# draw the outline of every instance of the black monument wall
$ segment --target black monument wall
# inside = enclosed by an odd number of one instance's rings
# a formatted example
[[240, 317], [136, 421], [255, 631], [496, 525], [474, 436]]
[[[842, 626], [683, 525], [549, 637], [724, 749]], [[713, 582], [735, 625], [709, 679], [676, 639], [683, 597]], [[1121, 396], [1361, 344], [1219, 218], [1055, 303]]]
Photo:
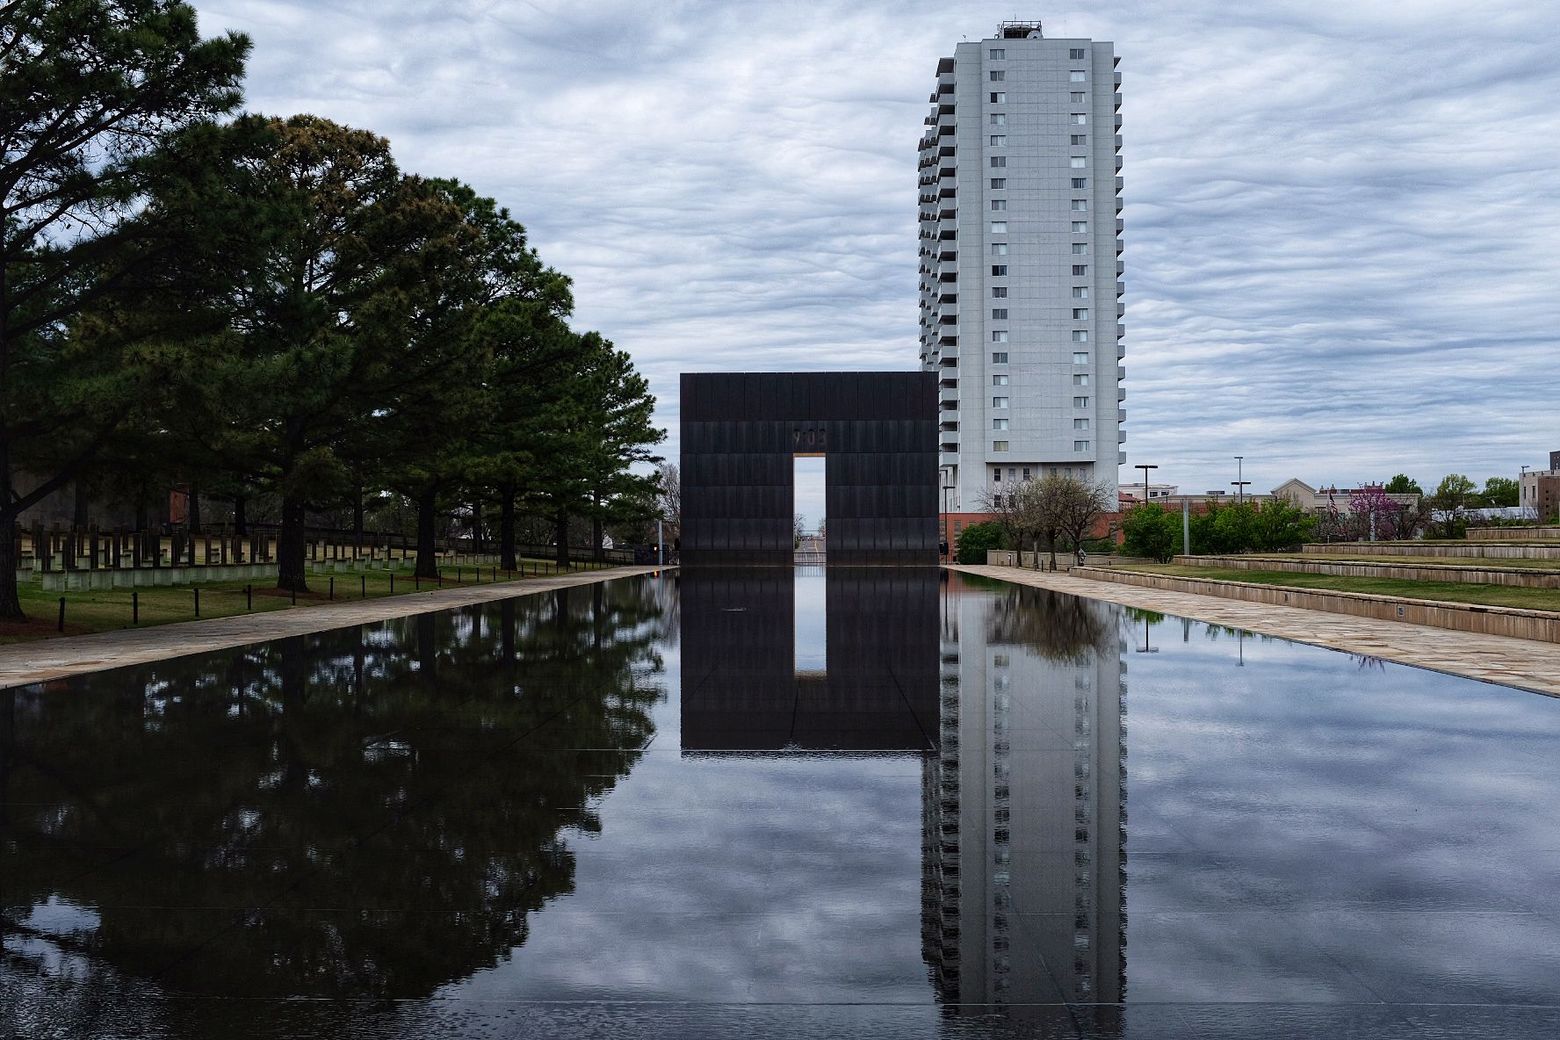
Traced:
[[681, 565], [790, 564], [793, 558], [794, 456], [799, 453], [822, 453], [826, 459], [827, 559], [832, 564], [937, 564], [937, 503], [938, 413], [936, 375], [922, 372], [811, 372], [807, 373], [684, 373], [681, 378]]

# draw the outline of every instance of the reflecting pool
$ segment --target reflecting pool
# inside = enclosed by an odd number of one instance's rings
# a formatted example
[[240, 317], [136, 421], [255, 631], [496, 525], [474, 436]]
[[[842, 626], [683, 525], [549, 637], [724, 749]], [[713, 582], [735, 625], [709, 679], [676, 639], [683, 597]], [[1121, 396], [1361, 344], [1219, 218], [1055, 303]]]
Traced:
[[928, 569], [822, 569], [667, 572], [0, 692], [0, 1037], [926, 1036], [935, 1037], [1554, 1036], [1560, 1016], [1560, 700], [1117, 606]]

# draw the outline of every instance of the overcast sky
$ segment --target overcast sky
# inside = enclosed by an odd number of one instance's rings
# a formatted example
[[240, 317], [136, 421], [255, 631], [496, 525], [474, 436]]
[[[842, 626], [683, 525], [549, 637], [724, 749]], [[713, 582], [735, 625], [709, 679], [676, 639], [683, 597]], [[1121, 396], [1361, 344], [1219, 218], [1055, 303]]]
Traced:
[[1048, 36], [1114, 40], [1123, 77], [1128, 463], [1158, 463], [1157, 478], [1195, 491], [1228, 486], [1239, 453], [1256, 491], [1290, 478], [1347, 484], [1405, 471], [1426, 483], [1454, 469], [1482, 479], [1543, 461], [1560, 443], [1557, 261], [1560, 251], [1560, 10], [1552, 0], [1101, 4], [1083, 8], [856, 0], [846, 3], [307, 0], [196, 0], [205, 33], [238, 28], [254, 37], [248, 106], [270, 114], [313, 113], [386, 134], [405, 169], [461, 178], [513, 209], [547, 262], [575, 278], [578, 325], [598, 329], [630, 352], [652, 381], [674, 457], [680, 370], [901, 369], [917, 365], [916, 148], [937, 63], [960, 39], [989, 37], [1002, 18], [1042, 17]]

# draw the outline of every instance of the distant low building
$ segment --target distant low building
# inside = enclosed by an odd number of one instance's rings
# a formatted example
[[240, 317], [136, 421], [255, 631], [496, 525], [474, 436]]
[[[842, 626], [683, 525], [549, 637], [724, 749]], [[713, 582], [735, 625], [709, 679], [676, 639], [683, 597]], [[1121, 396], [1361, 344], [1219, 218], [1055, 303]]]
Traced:
[[[1322, 512], [1334, 507], [1341, 513], [1351, 512], [1350, 503], [1353, 498], [1368, 489], [1363, 487], [1353, 488], [1340, 488], [1334, 485], [1317, 489], [1297, 478], [1291, 478], [1272, 490], [1272, 497], [1284, 499], [1308, 512]], [[1386, 493], [1388, 499], [1410, 509], [1418, 506], [1421, 496], [1415, 493]]]
[[1560, 522], [1560, 451], [1551, 451], [1549, 457], [1549, 470], [1527, 470], [1520, 475], [1519, 504], [1525, 514], [1543, 522]]

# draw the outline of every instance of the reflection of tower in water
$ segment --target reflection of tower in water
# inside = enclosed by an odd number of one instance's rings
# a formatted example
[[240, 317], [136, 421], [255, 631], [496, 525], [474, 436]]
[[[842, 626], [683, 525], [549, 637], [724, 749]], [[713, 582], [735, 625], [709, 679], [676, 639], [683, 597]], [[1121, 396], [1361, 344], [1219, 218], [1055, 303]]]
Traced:
[[1114, 607], [1032, 589], [1005, 587], [991, 595], [946, 595], [943, 600], [940, 687], [940, 753], [926, 761], [923, 808], [923, 951], [941, 1004], [1114, 1003], [1123, 1000], [1125, 977], [1125, 693], [1123, 654]]

